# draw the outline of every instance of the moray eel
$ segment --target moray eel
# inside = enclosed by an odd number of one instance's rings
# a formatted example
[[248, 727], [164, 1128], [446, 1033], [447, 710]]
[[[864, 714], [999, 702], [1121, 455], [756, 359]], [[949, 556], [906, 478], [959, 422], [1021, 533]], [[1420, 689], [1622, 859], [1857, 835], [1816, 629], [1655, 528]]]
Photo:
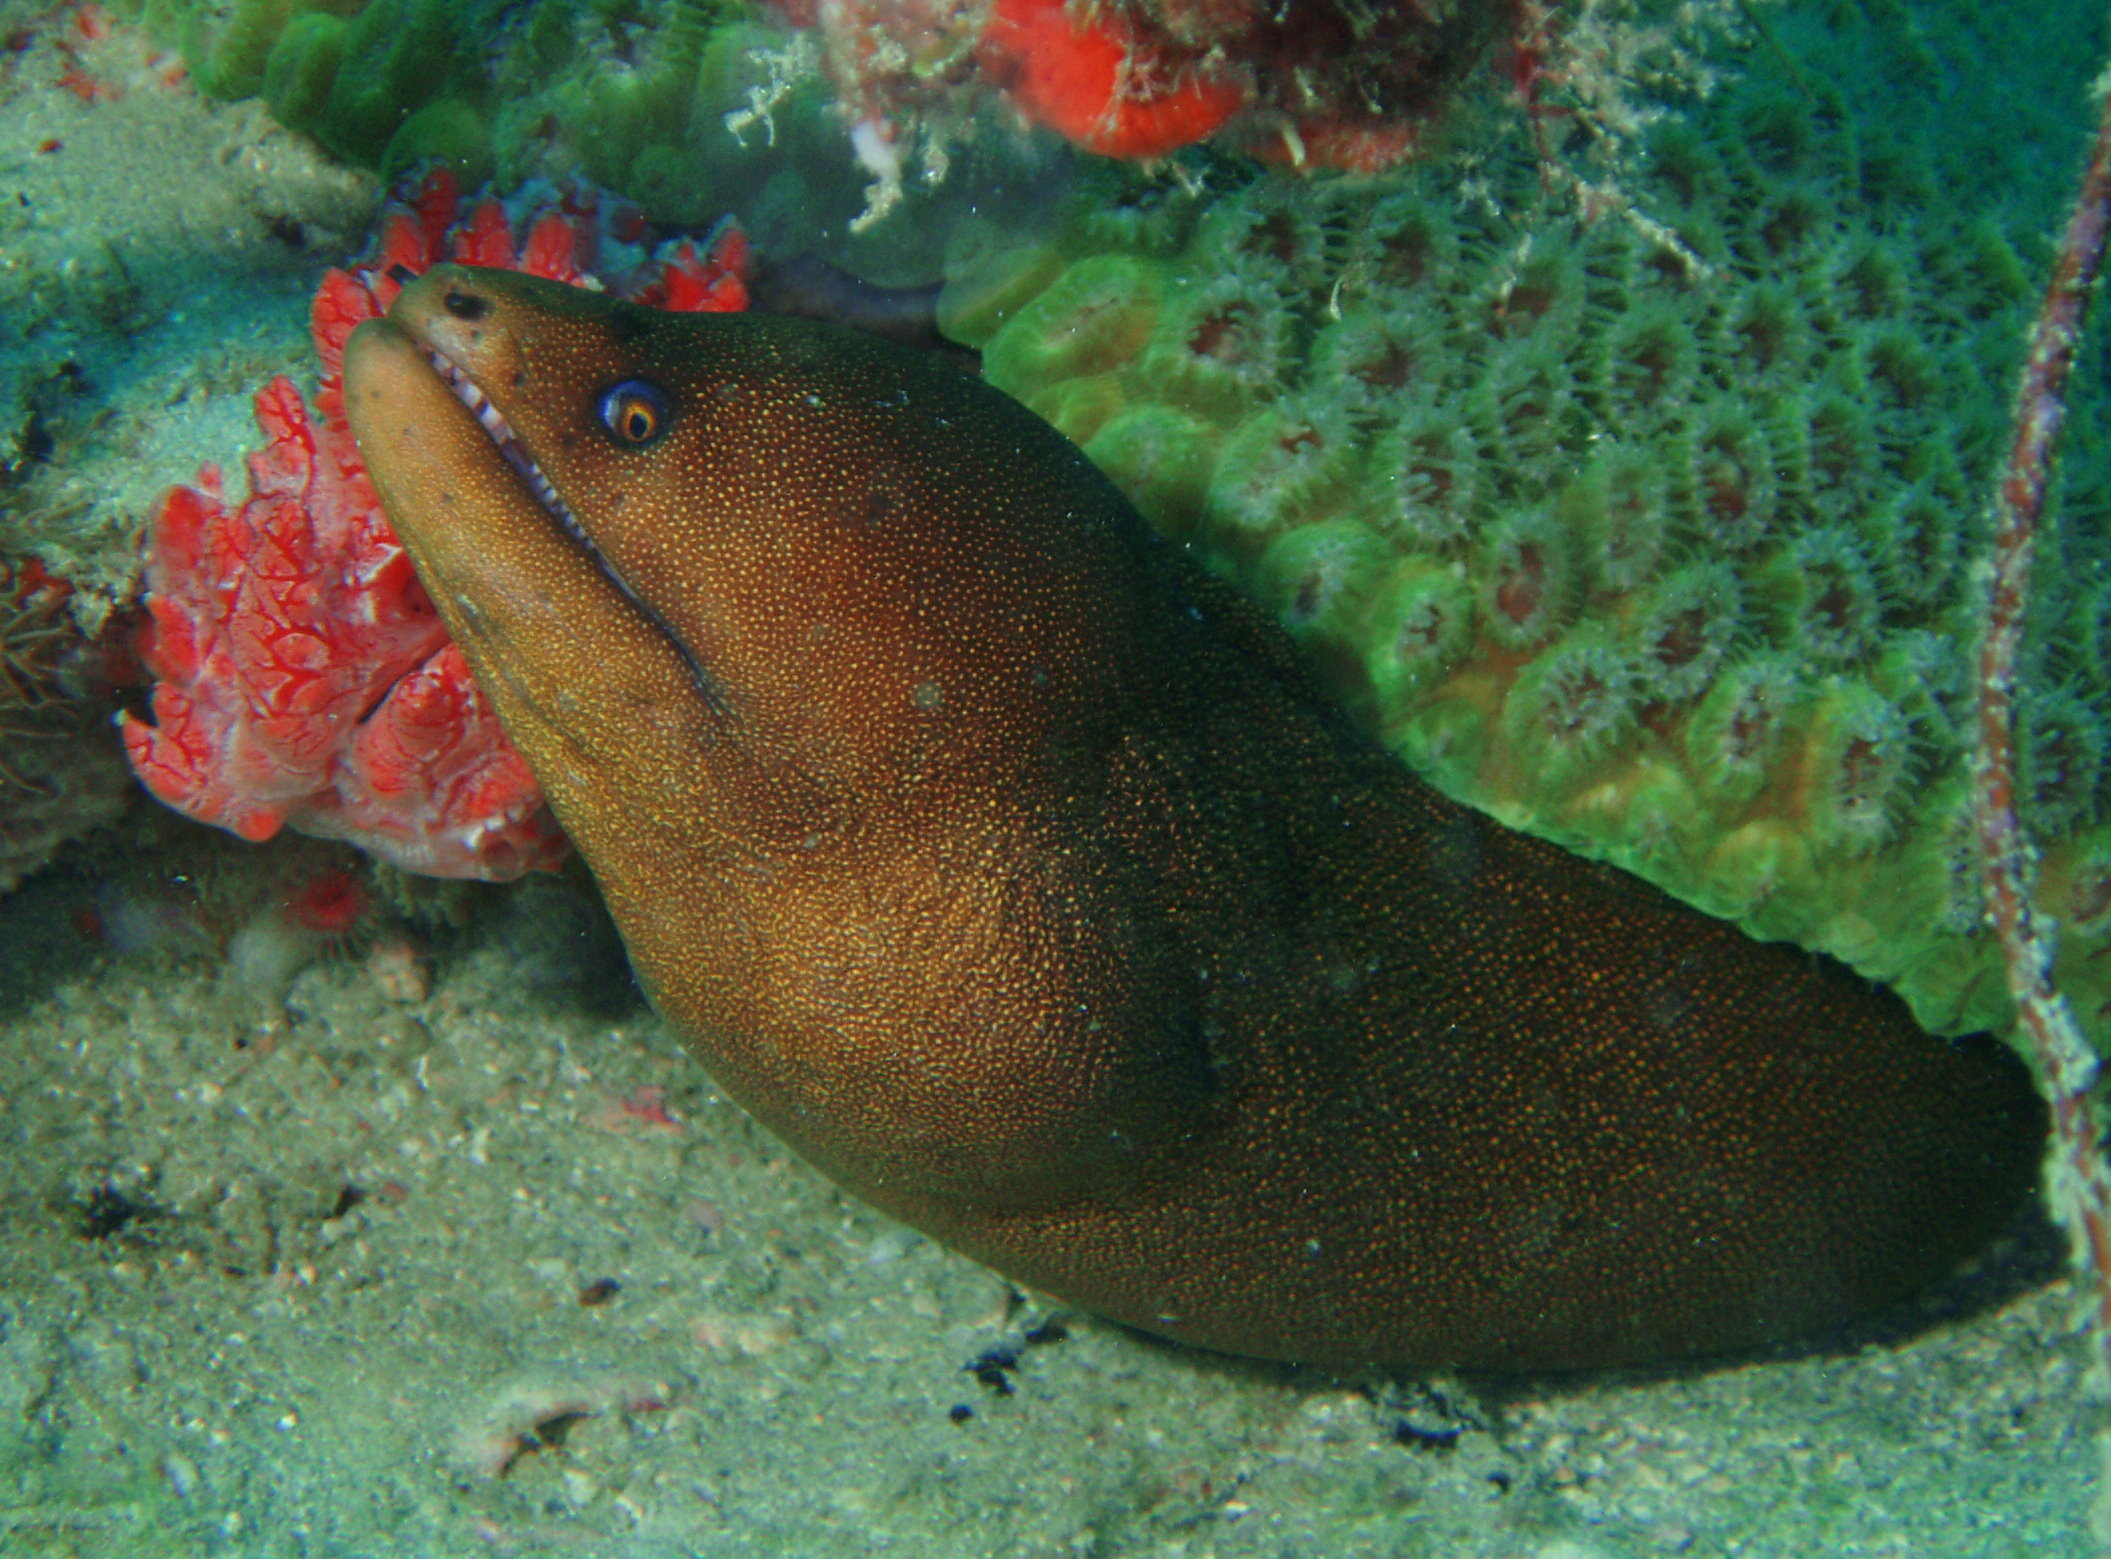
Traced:
[[1307, 679], [1277, 629], [1162, 543], [1076, 448], [1005, 395], [910, 350], [842, 328], [782, 317], [664, 314], [516, 274], [438, 268], [351, 338], [346, 395], [359, 446], [418, 572], [601, 887], [649, 994], [723, 1089], [841, 1186], [1015, 1279], [1166, 1338], [1277, 1360], [1532, 1371], [1656, 1362], [1801, 1338], [1926, 1285], [1996, 1232], [2028, 1195], [2045, 1123], [2024, 1069], [1998, 1045], [1930, 1039], [1895, 998], [1821, 957], [1754, 941], [1624, 875], [1505, 829], [1443, 798], [1362, 737]]

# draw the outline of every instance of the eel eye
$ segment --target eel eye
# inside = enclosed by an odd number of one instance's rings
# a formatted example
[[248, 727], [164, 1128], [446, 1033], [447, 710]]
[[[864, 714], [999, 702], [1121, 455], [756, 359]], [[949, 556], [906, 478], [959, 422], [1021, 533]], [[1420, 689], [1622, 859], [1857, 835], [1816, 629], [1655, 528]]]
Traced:
[[600, 399], [599, 412], [604, 427], [617, 443], [630, 448], [642, 448], [650, 445], [663, 433], [669, 420], [669, 409], [666, 397], [656, 386], [644, 380], [632, 379], [620, 382], [605, 391]]

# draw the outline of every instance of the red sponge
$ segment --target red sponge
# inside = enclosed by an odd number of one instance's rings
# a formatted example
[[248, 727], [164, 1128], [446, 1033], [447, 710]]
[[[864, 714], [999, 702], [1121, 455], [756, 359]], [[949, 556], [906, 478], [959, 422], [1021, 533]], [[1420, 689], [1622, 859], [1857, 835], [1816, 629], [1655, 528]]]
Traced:
[[[503, 734], [389, 526], [344, 418], [341, 353], [354, 326], [385, 311], [399, 289], [393, 275], [422, 272], [443, 259], [512, 268], [579, 285], [611, 234], [628, 232], [619, 211], [604, 223], [591, 196], [544, 204], [517, 222], [498, 201], [482, 201], [460, 222], [457, 187], [443, 172], [385, 215], [381, 252], [369, 269], [328, 273], [312, 307], [313, 338], [324, 370], [313, 415], [290, 380], [278, 377], [255, 398], [265, 449], [249, 458], [249, 494], [230, 507], [215, 469], [169, 494], [150, 532], [147, 571], [149, 625], [141, 656], [155, 679], [152, 724], [127, 716], [123, 736], [134, 770], [161, 801], [253, 841], [285, 828], [346, 840], [411, 872], [502, 880], [560, 861], [568, 848], [525, 761]], [[660, 306], [717, 312], [745, 308], [745, 238], [728, 228], [704, 256], [686, 242], [633, 267], [619, 291]]]
[[1151, 158], [1206, 139], [1246, 106], [1246, 91], [1241, 79], [1166, 41], [1142, 38], [1125, 18], [1108, 8], [1083, 25], [1068, 13], [1064, 0], [998, 0], [976, 50], [980, 68], [1029, 119], [1052, 128], [1090, 152], [1118, 158]]

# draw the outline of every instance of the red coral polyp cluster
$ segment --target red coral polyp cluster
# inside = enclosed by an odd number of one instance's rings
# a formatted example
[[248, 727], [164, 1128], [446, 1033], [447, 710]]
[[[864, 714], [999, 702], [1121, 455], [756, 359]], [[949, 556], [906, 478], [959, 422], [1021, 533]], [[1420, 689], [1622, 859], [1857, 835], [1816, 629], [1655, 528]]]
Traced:
[[[144, 663], [155, 679], [151, 723], [127, 715], [123, 735], [131, 764], [151, 792], [178, 811], [258, 842], [285, 828], [347, 841], [404, 869], [433, 876], [502, 880], [558, 863], [569, 850], [525, 761], [504, 735], [389, 526], [345, 421], [341, 378], [343, 346], [356, 324], [385, 312], [399, 281], [444, 260], [515, 269], [577, 285], [645, 233], [627, 210], [603, 213], [589, 196], [549, 204], [520, 222], [497, 200], [482, 201], [460, 221], [456, 185], [442, 172], [386, 214], [380, 250], [370, 267], [327, 275], [312, 306], [312, 335], [323, 369], [314, 415], [283, 375], [257, 394], [255, 412], [266, 446], [248, 460], [249, 493], [230, 504], [215, 469], [169, 494], [149, 533]], [[664, 307], [718, 312], [746, 307], [746, 241], [729, 228], [705, 254], [686, 241], [621, 270], [623, 295]]]

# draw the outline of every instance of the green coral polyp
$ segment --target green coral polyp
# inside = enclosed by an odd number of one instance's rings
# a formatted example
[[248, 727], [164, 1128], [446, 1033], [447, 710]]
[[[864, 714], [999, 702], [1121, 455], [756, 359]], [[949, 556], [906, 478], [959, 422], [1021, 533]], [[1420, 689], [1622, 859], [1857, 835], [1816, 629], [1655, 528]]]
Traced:
[[1474, 550], [1479, 617], [1496, 643], [1508, 649], [1526, 649], [1546, 641], [1564, 624], [1572, 599], [1576, 574], [1569, 535], [1544, 508], [1504, 517], [1486, 527]]
[[1707, 410], [1691, 443], [1690, 486], [1699, 522], [1708, 538], [1727, 552], [1746, 551], [1773, 537], [1781, 524], [1776, 448], [1752, 417], [1734, 404], [1717, 405]]
[[1946, 269], [1944, 294], [1951, 307], [1972, 322], [1984, 324], [2026, 304], [2035, 289], [2030, 272], [2007, 237], [1987, 217], [1975, 217], [1968, 223], [1951, 254], [1952, 262]]
[[1276, 394], [1287, 365], [1286, 320], [1280, 299], [1246, 278], [1231, 275], [1210, 283], [1185, 285], [1169, 298], [1141, 363], [1151, 384], [1170, 399], [1218, 416], [1237, 412]]
[[1444, 347], [1424, 320], [1366, 303], [1348, 310], [1319, 334], [1311, 350], [1312, 382], [1336, 387], [1341, 403], [1365, 425], [1384, 422], [1411, 388], [1431, 376]]
[[1225, 443], [1205, 507], [1211, 541], [1224, 552], [1242, 561], [1258, 553], [1272, 536], [1295, 524], [1325, 515], [1349, 500], [1359, 431], [1343, 409], [1330, 403], [1300, 398], [1262, 409], [1241, 423]]
[[1514, 273], [1501, 279], [1487, 305], [1487, 325], [1491, 332], [1501, 337], [1520, 337], [1541, 329], [1572, 325], [1586, 310], [1586, 270], [1574, 244], [1562, 236], [1538, 244], [1519, 262]]
[[1366, 628], [1364, 669], [1384, 727], [1413, 708], [1417, 695], [1441, 682], [1470, 647], [1474, 634], [1474, 598], [1462, 565], [1413, 557], [1397, 564], [1380, 589]]
[[[1984, 924], [1985, 908], [1982, 886], [1980, 845], [1972, 818], [1969, 790], [1959, 780], [1945, 779], [1931, 786], [1916, 808], [1925, 823], [1897, 847], [1902, 863], [1912, 863], [1914, 880], [1927, 884], [1929, 918], [1942, 933], [1955, 937], [1970, 935]], [[1958, 1019], [1972, 1027], [1986, 1027], [1996, 1021], [2001, 993], [1995, 993], [1980, 1015]], [[1971, 961], [1958, 960], [1969, 970]], [[1994, 972], [1981, 970], [1981, 979]]]
[[263, 87], [270, 55], [289, 22], [309, 8], [299, 0], [239, 0], [221, 28], [207, 40], [200, 19], [195, 19], [184, 44], [193, 80], [206, 96], [228, 100], [256, 95]]
[[1571, 386], [1571, 378], [1551, 341], [1532, 339], [1505, 344], [1489, 365], [1480, 384], [1469, 396], [1464, 410], [1482, 448], [1503, 450], [1505, 457], [1492, 474], [1500, 489], [1511, 493], [1545, 493], [1576, 463], [1571, 449], [1584, 423]]
[[1658, 135], [1649, 171], [1654, 181], [1682, 208], [1700, 208], [1720, 203], [1728, 180], [1719, 154], [1694, 124], [1672, 120]]
[[1883, 590], [1903, 607], [1923, 611], [1936, 607], [1955, 587], [1964, 538], [1956, 517], [1969, 502], [1960, 491], [1961, 484], [1938, 476], [1924, 479], [1906, 492], [1865, 510], [1857, 530], [1863, 546], [1876, 562]]
[[1201, 222], [1194, 245], [1200, 257], [1284, 290], [1307, 291], [1325, 286], [1332, 270], [1334, 245], [1318, 211], [1302, 185], [1284, 183], [1258, 200], [1217, 204]]
[[[957, 229], [948, 246], [947, 269], [960, 279], [943, 288], [936, 312], [936, 325], [950, 339], [963, 342], [992, 342], [1002, 327], [1025, 306], [1042, 298], [1067, 271], [1069, 264], [1059, 251], [1046, 244], [1003, 244], [994, 224], [968, 221]], [[1042, 335], [1048, 324], [1029, 328], [1017, 333], [1022, 336]], [[1022, 339], [1007, 349], [1023, 355], [1030, 349]], [[1021, 372], [1027, 371], [1029, 363], [1021, 361]]]
[[1065, 271], [1061, 278], [1020, 311], [1016, 329], [1007, 330], [984, 354], [983, 369], [990, 382], [1026, 399], [1035, 386], [1057, 380], [1101, 374], [1123, 367], [1143, 350], [1159, 320], [1162, 275], [1156, 262], [1119, 254], [1092, 256]]
[[1593, 461], [1592, 467], [1564, 492], [1561, 506], [1566, 524], [1575, 536], [1577, 554], [1595, 565], [1595, 578], [1605, 589], [1624, 594], [1644, 587], [1656, 576], [1672, 538], [1673, 510], [1665, 474], [1644, 450], [1616, 445]]
[[2093, 936], [2111, 929], [2111, 841], [2100, 828], [2083, 837], [2067, 864], [2052, 900], [2067, 930]]
[[1659, 303], [1640, 307], [1617, 326], [1609, 342], [1608, 393], [1614, 414], [1625, 416], [1653, 413], [1684, 399], [1693, 384], [1696, 356], [1691, 328], [1671, 305]]
[[1728, 321], [1731, 362], [1741, 382], [1782, 385], [1797, 377], [1808, 364], [1811, 347], [1811, 330], [1804, 306], [1791, 290], [1776, 283], [1762, 282], [1739, 298]]
[[1696, 894], [1700, 907], [1753, 928], [1778, 926], [1783, 901], [1808, 892], [1816, 876], [1811, 845], [1797, 821], [1766, 816], [1730, 828], [1711, 844]]
[[1908, 787], [1914, 753], [1912, 726], [1898, 709], [1867, 683], [1853, 678], [1833, 678], [1818, 694], [1811, 711], [1808, 751], [1809, 815], [1814, 843], [1854, 853], [1870, 851], [1890, 840]]
[[1795, 663], [1783, 655], [1763, 654], [1738, 660], [1721, 672], [1688, 721], [1685, 742], [1689, 763], [1702, 789], [1719, 805], [1732, 812], [1754, 799], [1766, 787], [1797, 723], [1803, 688]]
[[1908, 629], [1893, 635], [1868, 669], [1869, 682], [1904, 714], [1924, 742], [1958, 746], [1974, 739], [1975, 702], [1966, 644], [1925, 629]]
[[1584, 628], [1533, 661], [1520, 675], [1504, 703], [1502, 727], [1514, 784], [1535, 806], [1558, 809], [1565, 795], [1635, 730], [1639, 703], [1634, 665], [1619, 646], [1595, 631]]
[[325, 12], [310, 12], [289, 22], [270, 51], [261, 82], [261, 91], [273, 115], [287, 125], [302, 126], [318, 123], [328, 109], [331, 93], [345, 57], [348, 29], [344, 18]]
[[1877, 238], [1840, 268], [1834, 290], [1845, 315], [1867, 321], [1900, 321], [1908, 314], [1912, 297], [1905, 257], [1890, 243]]
[[1803, 652], [1818, 664], [1829, 667], [1845, 666], [1866, 657], [1874, 647], [1883, 613], [1873, 569], [1855, 536], [1842, 528], [1822, 528], [1796, 536], [1761, 576], [1758, 588], [1777, 621], [1777, 640]]
[[1444, 405], [1428, 405], [1406, 415], [1376, 448], [1367, 485], [1367, 503], [1380, 528], [1416, 550], [1434, 552], [1460, 547], [1482, 520], [1492, 497], [1473, 434], [1457, 411]]
[[1757, 247], [1771, 262], [1786, 263], [1810, 258], [1822, 238], [1832, 231], [1833, 213], [1822, 190], [1814, 186], [1790, 186], [1766, 207], [1752, 230]]
[[[1861, 340], [1860, 359], [1867, 381], [1892, 411], [1910, 416], [1930, 408], [1940, 390], [1939, 371], [1934, 359], [1909, 326], [1888, 325], [1870, 330]], [[1919, 439], [1896, 440], [1891, 448], [1903, 455], [1918, 446]]]
[[1829, 517], [1848, 518], [1866, 502], [1870, 494], [1870, 477], [1875, 461], [1874, 434], [1866, 407], [1858, 400], [1836, 392], [1825, 392], [1810, 406], [1807, 416], [1808, 438], [1806, 449], [1811, 485], [1809, 500], [1813, 512]]
[[1453, 275], [1459, 258], [1456, 217], [1416, 192], [1405, 191], [1379, 197], [1351, 239], [1344, 274], [1362, 289], [1381, 294], [1410, 293]]
[[1393, 558], [1390, 551], [1368, 528], [1350, 519], [1306, 525], [1277, 538], [1255, 569], [1254, 592], [1277, 615], [1294, 637], [1329, 654], [1362, 659], [1361, 633], [1372, 598]]
[[1692, 562], [1663, 578], [1653, 588], [1632, 630], [1632, 659], [1644, 697], [1675, 705], [1695, 699], [1711, 685], [1740, 632], [1742, 612], [1742, 585], [1735, 570], [1724, 561]]
[[2024, 701], [2017, 779], [2025, 820], [2042, 833], [2055, 836], [2068, 833], [2094, 820], [2107, 757], [2107, 736], [2103, 720], [2072, 689], [2056, 689]]
[[1746, 105], [1741, 114], [1739, 146], [1764, 173], [1789, 174], [1801, 171], [1812, 161], [1816, 144], [1809, 103], [1785, 94], [1759, 93]]
[[442, 92], [447, 73], [434, 67], [452, 56], [463, 17], [444, 0], [371, 0], [350, 23], [344, 41], [346, 61], [333, 80], [329, 102], [320, 121], [307, 128], [335, 152], [369, 165], [379, 162], [400, 125]]
[[1066, 380], [1030, 396], [1025, 403], [1038, 415], [1061, 431], [1068, 439], [1082, 446], [1091, 442], [1103, 426], [1130, 405], [1124, 386], [1118, 375], [1108, 374]]
[[457, 98], [443, 98], [412, 113], [390, 137], [379, 163], [385, 177], [398, 178], [430, 163], [439, 162], [453, 168], [464, 187], [474, 188], [488, 179], [492, 171], [489, 129], [476, 108]]
[[1216, 458], [1211, 429], [1199, 420], [1177, 409], [1153, 402], [1127, 408], [1108, 418], [1084, 446], [1087, 455], [1118, 484], [1161, 534], [1184, 540], [1202, 515]]
[[1083, 230], [1089, 243], [1163, 257], [1185, 245], [1203, 208], [1200, 190], [1172, 168], [1139, 172], [1120, 164], [1102, 164], [1094, 168], [1082, 198], [1084, 206]]

